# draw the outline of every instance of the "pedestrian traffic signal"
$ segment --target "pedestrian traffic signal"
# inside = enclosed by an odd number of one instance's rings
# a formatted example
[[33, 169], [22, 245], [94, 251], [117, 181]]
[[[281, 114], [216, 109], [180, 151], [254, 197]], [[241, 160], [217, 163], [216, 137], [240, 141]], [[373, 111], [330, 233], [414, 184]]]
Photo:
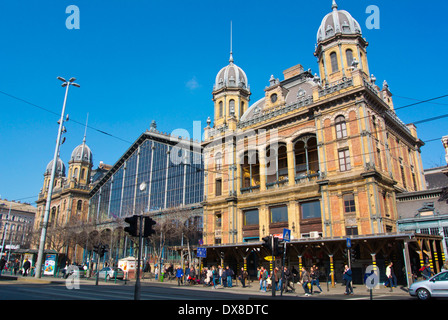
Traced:
[[128, 233], [132, 236], [138, 236], [138, 231], [137, 227], [139, 218], [137, 215], [133, 215], [135, 216], [125, 218], [124, 221], [130, 225], [126, 227], [125, 226], [124, 231]]
[[144, 217], [144, 228], [143, 237], [148, 237], [155, 233], [155, 231], [153, 228], [153, 227], [156, 223], [154, 220], [149, 217]]

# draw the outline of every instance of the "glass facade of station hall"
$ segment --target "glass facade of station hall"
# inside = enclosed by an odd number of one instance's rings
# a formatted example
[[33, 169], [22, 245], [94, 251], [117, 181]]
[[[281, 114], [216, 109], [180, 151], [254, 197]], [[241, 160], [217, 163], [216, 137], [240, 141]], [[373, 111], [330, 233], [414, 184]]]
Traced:
[[133, 145], [101, 179], [95, 186], [90, 195], [89, 220], [99, 223], [114, 218], [124, 217], [136, 214], [158, 214], [163, 211], [180, 207], [198, 207], [203, 200], [203, 193], [204, 169], [200, 145], [190, 140], [184, 140], [156, 132], [148, 131], [141, 135]]

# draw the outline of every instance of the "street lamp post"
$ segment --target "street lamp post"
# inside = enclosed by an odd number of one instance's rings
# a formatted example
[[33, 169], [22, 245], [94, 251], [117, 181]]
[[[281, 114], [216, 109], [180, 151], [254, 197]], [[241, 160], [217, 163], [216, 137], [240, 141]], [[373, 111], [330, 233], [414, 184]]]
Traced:
[[36, 279], [41, 277], [42, 262], [45, 248], [46, 235], [48, 226], [49, 215], [54, 182], [55, 174], [59, 152], [61, 136], [62, 135], [64, 119], [68, 90], [71, 85], [76, 87], [80, 87], [79, 84], [73, 82], [77, 79], [72, 78], [68, 81], [61, 77], [56, 78], [63, 82], [62, 87], [66, 87], [65, 95], [63, 105], [59, 126], [56, 144], [54, 155], [50, 180], [49, 184], [45, 210], [44, 215], [40, 240], [38, 254], [35, 271], [36, 271], [35, 275]]

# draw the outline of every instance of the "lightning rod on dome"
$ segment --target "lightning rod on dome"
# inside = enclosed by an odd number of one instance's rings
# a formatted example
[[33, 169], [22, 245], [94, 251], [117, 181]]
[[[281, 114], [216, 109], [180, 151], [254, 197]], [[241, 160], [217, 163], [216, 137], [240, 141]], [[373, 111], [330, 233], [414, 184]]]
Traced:
[[230, 55], [229, 62], [232, 63], [234, 62], [233, 58], [232, 45], [232, 21], [230, 21]]
[[88, 121], [89, 113], [87, 113], [87, 117], [85, 126], [85, 130], [83, 140], [84, 144], [86, 140], [86, 134], [88, 125]]

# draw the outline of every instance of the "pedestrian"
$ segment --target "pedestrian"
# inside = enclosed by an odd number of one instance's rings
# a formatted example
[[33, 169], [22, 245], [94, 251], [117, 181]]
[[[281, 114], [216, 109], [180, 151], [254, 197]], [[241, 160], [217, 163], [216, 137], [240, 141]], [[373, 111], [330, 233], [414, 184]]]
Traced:
[[2, 256], [0, 260], [0, 277], [2, 273], [2, 272], [5, 267], [6, 263], [6, 261], [5, 257]]
[[429, 262], [424, 268], [421, 269], [423, 269], [422, 274], [424, 280], [428, 280], [430, 277], [434, 275], [434, 273], [431, 269]]
[[212, 266], [211, 275], [211, 280], [213, 284], [213, 289], [216, 289], [216, 282], [218, 279], [219, 275], [218, 270], [216, 270], [215, 266]]
[[387, 279], [385, 285], [386, 288], [388, 285], [393, 288], [396, 287], [397, 283], [397, 279], [394, 273], [393, 264], [394, 263], [390, 262], [386, 269], [386, 275]]
[[28, 270], [30, 269], [31, 265], [30, 261], [26, 258], [24, 263], [23, 264], [23, 275], [25, 278], [28, 274]]
[[178, 266], [178, 268], [176, 270], [176, 277], [178, 281], [178, 285], [179, 287], [182, 283], [183, 285], [183, 279], [184, 273], [181, 267], [182, 266]]
[[[296, 290], [292, 287], [291, 286], [292, 272], [285, 266], [284, 265], [283, 278], [282, 282], [283, 284], [283, 290], [286, 292], [293, 292]], [[290, 288], [290, 290], [287, 289]]]
[[190, 268], [188, 264], [187, 264], [185, 268], [185, 285], [189, 284], [190, 274]]
[[241, 269], [241, 273], [239, 277], [240, 280], [243, 288], [247, 287], [246, 286], [246, 282], [248, 277], [248, 274], [246, 270], [245, 271], [243, 266]]
[[302, 268], [301, 283], [303, 288], [305, 292], [305, 296], [309, 296], [310, 295], [310, 291], [309, 287], [310, 283], [310, 275], [308, 271], [307, 271], [305, 267]]
[[281, 284], [280, 279], [278, 273], [278, 267], [275, 267], [274, 269], [273, 276], [274, 284], [272, 285], [275, 285], [275, 290], [278, 291], [279, 291], [280, 288], [279, 288]]
[[321, 292], [322, 292], [322, 288], [320, 287], [319, 278], [319, 272], [317, 268], [318, 267], [313, 267], [310, 269], [311, 285], [311, 294], [313, 291], [313, 286], [316, 285], [320, 291]]
[[343, 274], [343, 278], [346, 282], [346, 289], [344, 294], [346, 295], [350, 294], [353, 295], [352, 278], [352, 272], [350, 268], [346, 265], [345, 266]]
[[216, 272], [217, 270], [217, 284], [219, 284], [223, 286], [225, 286], [224, 280], [223, 277], [224, 270], [223, 269], [221, 266], [222, 265], [218, 265]]
[[234, 273], [232, 269], [228, 266], [226, 266], [226, 275], [227, 283], [227, 287], [231, 288], [232, 286], [232, 279], [234, 275]]
[[18, 259], [15, 259], [13, 266], [14, 274], [15, 275], [17, 275], [17, 271], [18, 271], [20, 267], [20, 263]]
[[189, 283], [190, 285], [194, 285], [196, 281], [196, 272], [194, 266], [190, 269], [189, 279]]
[[263, 267], [261, 267], [260, 272], [260, 290], [266, 292], [267, 287], [267, 281], [268, 275], [266, 269]]

